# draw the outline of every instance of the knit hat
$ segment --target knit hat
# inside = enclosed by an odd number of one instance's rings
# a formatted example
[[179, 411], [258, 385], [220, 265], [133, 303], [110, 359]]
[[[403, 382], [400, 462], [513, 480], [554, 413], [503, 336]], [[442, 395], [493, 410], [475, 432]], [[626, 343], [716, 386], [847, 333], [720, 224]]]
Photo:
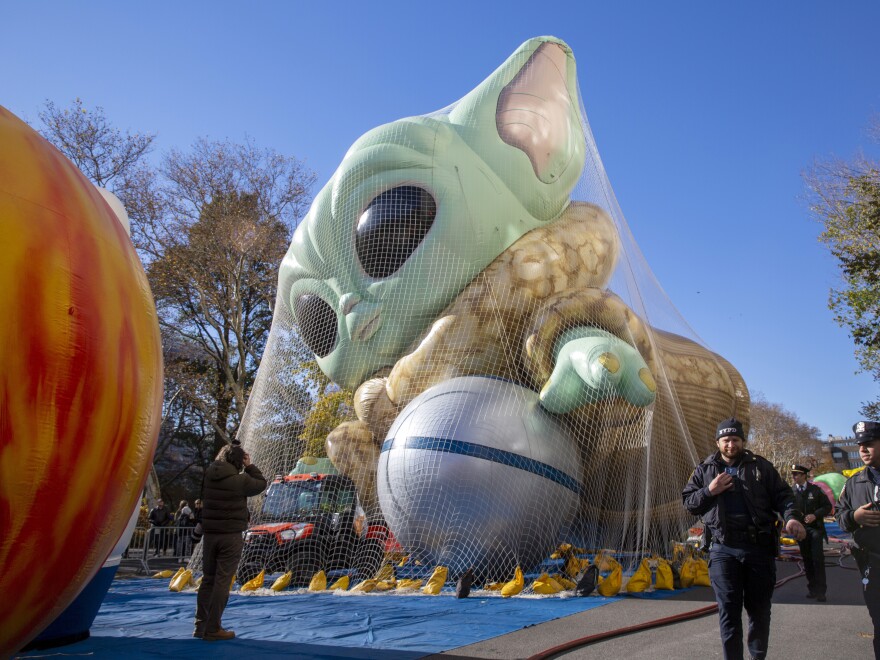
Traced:
[[733, 417], [720, 422], [717, 428], [715, 438], [716, 441], [725, 436], [735, 436], [745, 441], [745, 436], [743, 432], [743, 426], [741, 422]]

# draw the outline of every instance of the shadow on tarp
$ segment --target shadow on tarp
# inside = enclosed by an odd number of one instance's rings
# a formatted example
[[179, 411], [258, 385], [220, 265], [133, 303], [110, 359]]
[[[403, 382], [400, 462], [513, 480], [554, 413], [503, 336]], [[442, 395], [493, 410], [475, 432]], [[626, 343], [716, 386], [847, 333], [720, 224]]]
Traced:
[[[383, 658], [406, 660], [446, 651], [613, 602], [622, 597], [520, 597], [503, 599], [496, 593], [475, 591], [468, 599], [456, 599], [451, 589], [438, 596], [384, 594], [312, 593], [302, 590], [277, 593], [264, 589], [255, 595], [231, 593], [223, 624], [236, 631], [237, 639], [226, 642], [206, 642], [192, 638], [195, 592], [169, 593], [168, 581], [144, 578], [114, 581], [92, 627], [90, 639], [67, 646], [21, 654], [26, 658], [75, 656], [143, 658], [166, 658], [209, 653], [213, 660], [240, 659], [243, 653], [260, 657], [317, 658], [371, 658], [381, 649]], [[663, 598], [676, 592], [660, 592], [638, 595], [647, 598]]]

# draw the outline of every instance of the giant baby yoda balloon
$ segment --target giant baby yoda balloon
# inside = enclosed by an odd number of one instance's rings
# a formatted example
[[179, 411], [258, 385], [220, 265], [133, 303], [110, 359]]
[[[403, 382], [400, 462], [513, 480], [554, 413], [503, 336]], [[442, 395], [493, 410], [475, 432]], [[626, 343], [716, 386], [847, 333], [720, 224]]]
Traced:
[[[382, 125], [356, 140], [298, 228], [281, 269], [279, 298], [288, 305], [300, 334], [328, 378], [355, 391], [356, 420], [342, 424], [327, 439], [328, 456], [354, 481], [366, 509], [378, 506], [407, 550], [425, 553], [464, 566], [477, 555], [485, 563], [490, 546], [510, 563], [542, 556], [565, 536], [598, 547], [663, 550], [688, 524], [678, 496], [695, 463], [712, 448], [712, 431], [719, 420], [734, 415], [748, 422], [748, 394], [741, 377], [730, 364], [695, 341], [652, 326], [645, 297], [663, 298], [628, 275], [644, 267], [623, 219], [607, 194], [583, 183], [602, 168], [579, 104], [574, 57], [566, 43], [544, 36], [524, 43], [499, 69], [460, 101], [439, 112]], [[525, 472], [551, 481], [577, 496], [561, 518], [552, 513], [561, 505], [553, 490], [532, 489], [526, 503], [514, 491], [528, 487]], [[435, 392], [449, 402], [419, 414]], [[508, 531], [518, 539], [497, 543], [484, 537], [504, 537]], [[492, 472], [492, 463], [507, 465], [505, 474]], [[505, 394], [489, 383], [506, 382]], [[512, 406], [497, 402], [512, 396]]]

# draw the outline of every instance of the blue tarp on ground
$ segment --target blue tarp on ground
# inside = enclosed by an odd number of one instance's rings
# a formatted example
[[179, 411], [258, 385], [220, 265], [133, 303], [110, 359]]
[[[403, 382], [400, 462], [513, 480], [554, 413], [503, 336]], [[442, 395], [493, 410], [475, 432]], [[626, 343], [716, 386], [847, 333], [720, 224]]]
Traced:
[[[166, 658], [209, 653], [213, 660], [233, 657], [238, 660], [245, 654], [258, 657], [315, 658], [371, 658], [381, 648], [383, 658], [406, 660], [456, 648], [619, 600], [622, 596], [612, 598], [592, 597], [523, 596], [503, 600], [497, 593], [476, 591], [468, 599], [456, 599], [451, 590], [438, 596], [388, 594], [309, 593], [301, 590], [276, 593], [261, 589], [261, 595], [231, 593], [223, 624], [235, 630], [238, 638], [229, 642], [208, 643], [191, 638], [196, 592], [172, 593], [167, 590], [168, 580], [146, 579], [115, 580], [91, 629], [91, 638], [72, 645], [22, 654], [27, 658], [89, 655], [95, 657]], [[638, 596], [660, 599], [674, 592], [657, 592]]]

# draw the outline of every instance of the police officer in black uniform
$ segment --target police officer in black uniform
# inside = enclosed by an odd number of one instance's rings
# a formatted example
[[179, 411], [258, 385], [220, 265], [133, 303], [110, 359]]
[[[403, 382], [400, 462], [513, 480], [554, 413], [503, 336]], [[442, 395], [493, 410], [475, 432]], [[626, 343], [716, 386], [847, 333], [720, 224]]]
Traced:
[[856, 423], [853, 428], [865, 469], [849, 478], [841, 492], [835, 516], [841, 528], [852, 533], [855, 544], [853, 551], [862, 579], [864, 599], [874, 626], [874, 638], [873, 645], [875, 658], [880, 659], [880, 423], [867, 421]]
[[775, 558], [778, 553], [778, 534], [776, 525], [779, 515], [783, 515], [787, 533], [801, 541], [806, 535], [799, 512], [795, 507], [793, 492], [770, 462], [744, 448], [745, 438], [742, 423], [733, 418], [720, 422], [716, 431], [717, 451], [696, 467], [682, 494], [684, 504], [688, 511], [703, 518], [705, 533], [711, 536], [709, 571], [719, 610], [719, 621], [725, 660], [742, 660], [743, 654], [742, 609], [744, 605], [749, 617], [748, 646], [751, 657], [762, 660], [766, 657], [769, 640], [771, 602], [776, 580]]
[[807, 598], [814, 599], [820, 602], [826, 602], [826, 579], [824, 549], [824, 542], [827, 538], [823, 517], [831, 513], [831, 504], [821, 487], [807, 481], [809, 469], [801, 465], [793, 464], [790, 469], [794, 483], [795, 507], [804, 514], [804, 524], [807, 534], [806, 538], [799, 543], [800, 552], [803, 559], [808, 588]]

